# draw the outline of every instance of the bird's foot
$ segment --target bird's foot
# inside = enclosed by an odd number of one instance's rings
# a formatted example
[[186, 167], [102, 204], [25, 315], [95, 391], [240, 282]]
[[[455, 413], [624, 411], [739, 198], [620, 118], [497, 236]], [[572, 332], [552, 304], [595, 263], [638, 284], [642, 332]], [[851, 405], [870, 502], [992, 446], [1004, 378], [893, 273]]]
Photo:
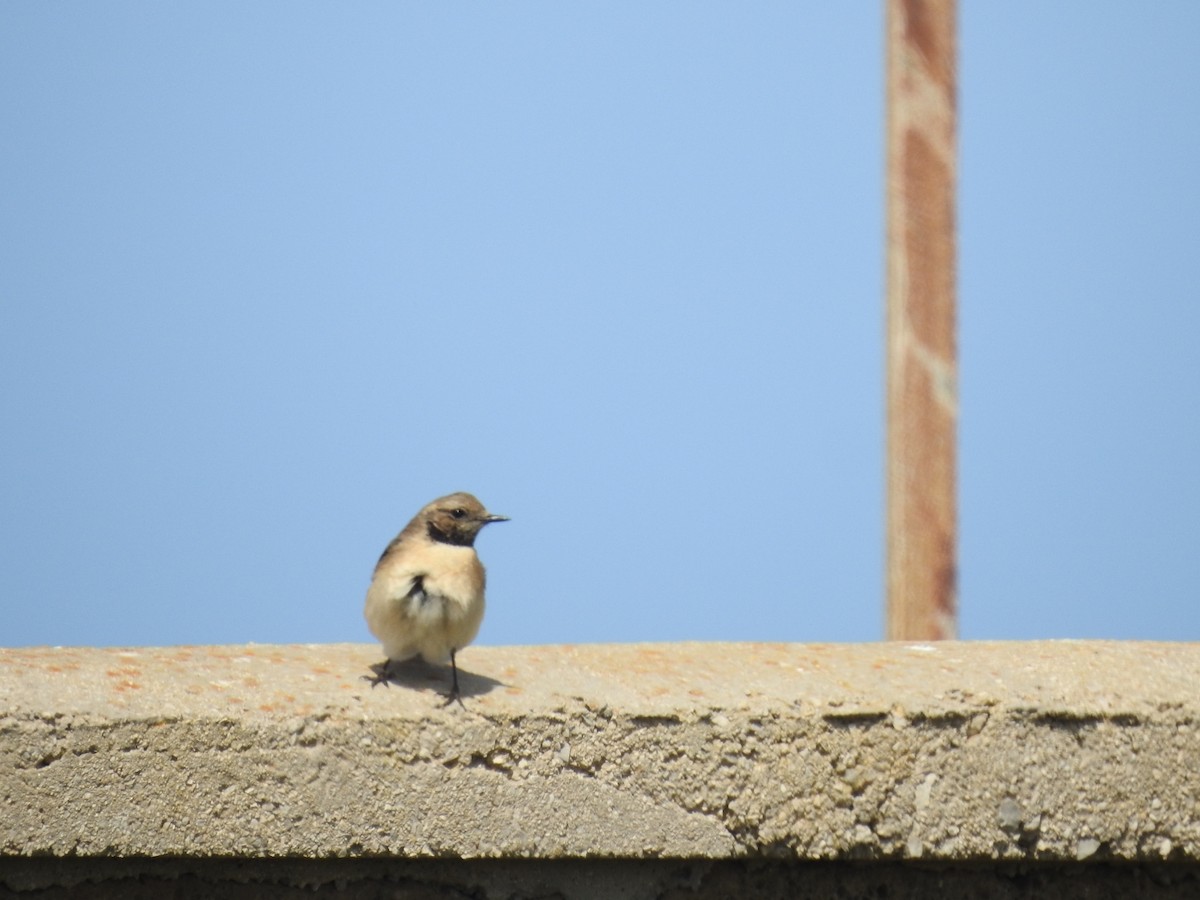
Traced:
[[377, 687], [380, 683], [390, 687], [390, 681], [392, 676], [391, 665], [391, 660], [389, 659], [382, 663], [376, 664], [370, 667], [374, 674], [360, 676], [370, 683], [372, 688]]
[[452, 685], [450, 691], [446, 696], [446, 701], [442, 704], [442, 708], [447, 707], [456, 702], [465, 710], [465, 706], [462, 701], [461, 696], [456, 661], [456, 649], [452, 648], [450, 652], [450, 657], [452, 673]]

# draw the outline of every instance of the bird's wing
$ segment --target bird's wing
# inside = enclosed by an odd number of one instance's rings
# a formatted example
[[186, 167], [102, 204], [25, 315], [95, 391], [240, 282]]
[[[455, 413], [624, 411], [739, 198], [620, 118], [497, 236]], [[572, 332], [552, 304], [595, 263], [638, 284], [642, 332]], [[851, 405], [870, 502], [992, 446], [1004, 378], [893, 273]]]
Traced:
[[403, 533], [392, 540], [383, 551], [377, 563], [374, 571], [378, 572], [385, 562], [393, 553], [397, 551], [402, 541]]
[[413, 599], [422, 605], [426, 599], [426, 594], [424, 586], [425, 572], [412, 575], [411, 586], [404, 596]]

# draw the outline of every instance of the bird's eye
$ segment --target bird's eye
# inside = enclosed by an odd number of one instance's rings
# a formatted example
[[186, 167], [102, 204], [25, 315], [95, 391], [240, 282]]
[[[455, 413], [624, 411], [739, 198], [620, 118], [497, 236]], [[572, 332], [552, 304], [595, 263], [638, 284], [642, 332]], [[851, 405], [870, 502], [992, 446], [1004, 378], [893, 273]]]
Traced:
[[456, 519], [461, 519], [465, 518], [467, 514], [465, 509], [461, 508], [456, 508], [451, 511], [452, 517]]

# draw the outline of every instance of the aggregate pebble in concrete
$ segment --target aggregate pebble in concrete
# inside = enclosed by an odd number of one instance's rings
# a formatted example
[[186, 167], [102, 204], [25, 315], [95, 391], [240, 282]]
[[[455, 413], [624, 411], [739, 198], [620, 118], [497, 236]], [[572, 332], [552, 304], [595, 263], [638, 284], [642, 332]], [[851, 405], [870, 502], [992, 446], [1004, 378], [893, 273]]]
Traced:
[[728, 858], [815, 860], [1183, 862], [1200, 860], [1200, 645], [1090, 642], [968, 643], [850, 645], [700, 644], [469, 648], [461, 654], [465, 706], [442, 706], [446, 670], [414, 665], [395, 684], [373, 688], [361, 678], [380, 657], [371, 645], [247, 646], [114, 649], [40, 648], [0, 650], [0, 856], [298, 856]]

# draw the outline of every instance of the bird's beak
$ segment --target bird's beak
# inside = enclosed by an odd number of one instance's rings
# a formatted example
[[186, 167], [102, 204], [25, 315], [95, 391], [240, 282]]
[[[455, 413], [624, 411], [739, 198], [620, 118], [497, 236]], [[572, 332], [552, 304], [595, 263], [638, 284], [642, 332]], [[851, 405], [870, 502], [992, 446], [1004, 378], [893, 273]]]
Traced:
[[501, 522], [511, 520], [506, 516], [493, 514], [489, 514], [484, 518], [485, 523]]

